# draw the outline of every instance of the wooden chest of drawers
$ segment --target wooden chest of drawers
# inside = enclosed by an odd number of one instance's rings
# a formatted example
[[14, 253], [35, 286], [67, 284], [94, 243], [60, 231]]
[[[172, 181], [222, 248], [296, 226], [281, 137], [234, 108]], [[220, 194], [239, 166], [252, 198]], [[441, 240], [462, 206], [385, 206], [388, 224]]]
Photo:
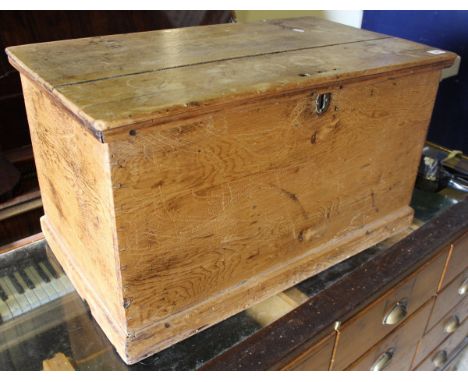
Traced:
[[431, 299], [407, 320], [402, 323], [398, 328], [369, 350], [361, 357], [348, 367], [347, 370], [369, 370], [374, 371], [387, 370], [399, 371], [410, 370], [414, 353], [416, 346], [424, 331], [424, 327], [423, 323], [427, 322], [433, 303]]
[[[468, 335], [467, 326], [468, 305], [466, 299], [466, 293], [468, 256], [459, 254], [468, 247], [467, 234], [437, 252], [432, 260], [424, 265], [367, 307], [342, 324], [338, 331], [334, 352], [334, 359], [329, 361], [333, 370], [431, 370], [443, 368], [449, 359], [450, 354], [463, 340]], [[385, 324], [393, 313], [393, 325]]]
[[456, 55], [414, 43], [310, 18], [248, 24], [224, 25], [93, 38], [14, 47], [7, 50], [11, 63], [20, 70], [45, 213], [41, 223], [47, 241], [91, 311], [124, 360], [130, 364], [193, 334], [332, 265], [410, 225], [413, 211], [408, 207], [419, 158], [435, 98], [441, 69], [451, 64]]
[[[445, 369], [461, 350], [468, 333], [467, 329], [468, 303], [466, 299], [466, 275], [468, 260], [466, 253], [468, 238], [466, 228], [460, 227], [455, 240], [441, 240], [435, 251], [429, 254], [429, 259], [394, 286], [346, 319], [335, 322], [335, 330], [327, 329], [318, 335], [319, 340], [312, 341], [291, 354], [279, 368], [290, 370], [322, 370], [327, 361], [331, 370], [434, 370]], [[407, 250], [409, 252], [426, 250], [415, 240]], [[349, 299], [358, 298], [351, 290], [345, 298]], [[365, 278], [361, 277], [356, 283], [366, 283]], [[452, 210], [457, 211], [458, 206], [454, 206]], [[329, 345], [333, 339], [334, 345]], [[392, 316], [392, 323], [388, 322]]]
[[[438, 283], [444, 267], [446, 256], [438, 256], [438, 257], [394, 288], [389, 291], [351, 319], [344, 322], [339, 330], [339, 335], [333, 368], [337, 370], [344, 370], [366, 352], [378, 341], [382, 339], [396, 328], [409, 316], [416, 311], [436, 294]], [[417, 343], [423, 333], [432, 305], [419, 319], [419, 325], [422, 331], [414, 339], [413, 346]], [[367, 364], [367, 362], [358, 362], [359, 365]], [[411, 365], [411, 358], [408, 363], [409, 368]], [[399, 348], [394, 353], [399, 354]], [[414, 353], [414, 347], [412, 357]]]

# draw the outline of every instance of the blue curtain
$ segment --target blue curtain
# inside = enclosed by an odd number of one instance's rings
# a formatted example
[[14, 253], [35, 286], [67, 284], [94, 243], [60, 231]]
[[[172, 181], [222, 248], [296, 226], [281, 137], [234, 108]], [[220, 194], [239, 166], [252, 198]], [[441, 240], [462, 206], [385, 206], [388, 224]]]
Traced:
[[466, 155], [468, 151], [468, 11], [364, 11], [362, 28], [418, 42], [454, 52], [461, 56], [461, 63], [459, 75], [445, 80], [441, 82], [431, 123], [429, 131], [428, 140], [440, 144], [449, 148], [463, 150]]

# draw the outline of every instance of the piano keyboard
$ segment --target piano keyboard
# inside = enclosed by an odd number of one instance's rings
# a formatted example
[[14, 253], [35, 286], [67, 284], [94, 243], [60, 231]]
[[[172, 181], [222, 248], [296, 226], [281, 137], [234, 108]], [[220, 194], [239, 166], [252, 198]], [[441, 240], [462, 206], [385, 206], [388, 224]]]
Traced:
[[45, 255], [35, 259], [33, 256], [11, 266], [5, 267], [0, 269], [0, 324], [15, 318], [74, 291], [74, 288], [67, 277], [57, 264], [53, 264]]

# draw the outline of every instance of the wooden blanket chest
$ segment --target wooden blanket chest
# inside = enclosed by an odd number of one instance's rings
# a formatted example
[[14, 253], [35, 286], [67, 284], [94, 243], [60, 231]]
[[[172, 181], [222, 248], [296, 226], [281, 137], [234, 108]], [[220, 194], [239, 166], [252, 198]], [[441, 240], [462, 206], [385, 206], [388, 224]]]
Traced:
[[456, 55], [419, 44], [313, 18], [302, 18], [243, 24], [227, 24], [33, 44], [7, 48], [10, 63], [20, 71], [45, 213], [41, 223], [48, 243], [106, 335], [127, 364], [135, 362], [228, 317], [380, 241], [411, 224], [412, 210], [408, 207], [421, 151], [436, 95], [441, 69], [452, 64]]

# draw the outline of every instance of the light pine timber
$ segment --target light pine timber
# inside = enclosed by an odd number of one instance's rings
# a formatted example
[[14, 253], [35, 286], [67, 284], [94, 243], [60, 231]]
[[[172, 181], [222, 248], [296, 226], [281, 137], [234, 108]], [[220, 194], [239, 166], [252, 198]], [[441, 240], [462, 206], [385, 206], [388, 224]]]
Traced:
[[[416, 69], [432, 65], [439, 68], [450, 66], [456, 56], [452, 53], [430, 54], [431, 47], [318, 19], [304, 18], [266, 21], [257, 23], [200, 27], [88, 38], [12, 47], [6, 50], [12, 64], [50, 92], [87, 126], [104, 140], [120, 127], [137, 123], [153, 123], [152, 119], [203, 111], [213, 108], [223, 108], [227, 102], [245, 102], [274, 94], [339, 82], [349, 81], [402, 69]], [[206, 46], [200, 51], [200, 45]]]
[[[9, 61], [20, 69], [45, 212], [42, 225], [47, 241], [105, 333], [127, 363], [135, 362], [251, 306], [410, 226], [413, 212], [408, 206], [442, 68], [454, 61], [454, 53], [429, 54], [430, 47], [310, 18], [306, 18], [242, 25], [226, 25], [93, 38], [8, 48]], [[314, 112], [316, 96], [324, 91], [333, 94], [328, 112], [319, 116]]]
[[43, 361], [43, 371], [75, 371], [75, 369], [66, 355], [62, 353], [57, 353], [51, 358]]
[[213, 62], [237, 59], [245, 57], [276, 54], [281, 52], [385, 38], [389, 36], [341, 25], [337, 28], [336, 24], [320, 19], [307, 17], [281, 20], [267, 20], [245, 24], [241, 23], [212, 26], [183, 28], [77, 39], [25, 45], [9, 48], [19, 62], [23, 62], [29, 71], [35, 71], [49, 87], [67, 86], [107, 78], [121, 77]]

